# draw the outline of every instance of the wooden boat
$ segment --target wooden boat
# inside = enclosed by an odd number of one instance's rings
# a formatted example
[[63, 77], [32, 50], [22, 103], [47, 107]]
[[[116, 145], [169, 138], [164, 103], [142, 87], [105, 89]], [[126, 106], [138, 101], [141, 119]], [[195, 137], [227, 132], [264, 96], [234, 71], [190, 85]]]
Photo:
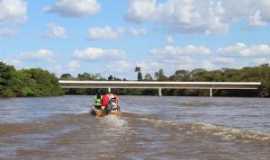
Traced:
[[120, 110], [120, 106], [115, 106], [111, 108], [113, 109], [109, 110], [103, 110], [98, 108], [97, 109], [94, 105], [91, 110], [91, 114], [97, 117], [101, 117], [109, 115], [119, 115], [121, 113]]

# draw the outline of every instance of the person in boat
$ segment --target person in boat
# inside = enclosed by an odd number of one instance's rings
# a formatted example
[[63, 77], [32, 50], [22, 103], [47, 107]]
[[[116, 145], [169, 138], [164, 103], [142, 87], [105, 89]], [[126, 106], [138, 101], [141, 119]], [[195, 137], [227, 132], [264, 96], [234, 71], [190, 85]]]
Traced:
[[119, 102], [119, 97], [115, 95], [111, 95], [110, 100], [108, 107], [108, 110], [111, 111], [120, 111]]
[[106, 94], [102, 96], [101, 105], [101, 109], [105, 111], [107, 114], [110, 113], [110, 112], [118, 109], [119, 111], [119, 100], [118, 96], [117, 96], [113, 94], [109, 93], [107, 94]]
[[101, 102], [101, 109], [103, 110], [107, 110], [107, 107], [109, 103], [109, 98], [108, 94], [104, 94], [102, 97]]
[[101, 109], [101, 105], [102, 97], [101, 93], [98, 91], [96, 96], [95, 99], [95, 104], [94, 105], [96, 109]]

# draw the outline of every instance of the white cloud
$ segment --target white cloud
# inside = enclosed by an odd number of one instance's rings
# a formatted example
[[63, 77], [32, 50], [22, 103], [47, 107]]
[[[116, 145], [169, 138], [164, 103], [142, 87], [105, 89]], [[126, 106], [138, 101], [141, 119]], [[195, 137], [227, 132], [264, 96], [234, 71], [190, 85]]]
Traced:
[[0, 37], [10, 37], [15, 35], [16, 34], [16, 30], [15, 29], [5, 28], [0, 28]]
[[137, 62], [135, 66], [140, 66], [142, 69], [144, 73], [151, 73], [157, 71], [159, 69], [164, 68], [162, 69], [167, 69], [168, 65], [167, 67], [165, 66], [166, 64], [158, 62], [156, 61], [158, 60], [154, 60], [144, 59], [143, 61]]
[[250, 16], [249, 23], [251, 26], [265, 26], [268, 24], [266, 22], [262, 20], [261, 11], [256, 11], [254, 15]]
[[101, 60], [109, 61], [114, 60], [124, 59], [125, 57], [125, 52], [121, 50], [117, 49], [112, 49], [94, 48], [87, 48], [85, 49], [79, 49], [75, 50], [74, 55], [74, 57], [78, 60], [88, 61]]
[[127, 19], [133, 21], [137, 22], [141, 22], [149, 19], [154, 16], [156, 8], [156, 0], [129, 0], [129, 5]]
[[146, 57], [141, 61], [137, 63], [137, 65], [142, 67], [145, 72], [149, 72], [152, 73], [156, 71], [161, 68], [165, 70], [167, 73], [171, 74], [177, 70], [182, 69], [188, 69], [188, 70], [196, 68], [204, 67], [208, 65], [207, 69], [208, 68], [213, 68], [212, 61], [210, 60], [212, 55], [212, 51], [208, 48], [203, 46], [190, 45], [184, 46], [166, 45], [162, 48], [155, 48], [151, 50], [150, 49], [149, 55], [150, 56]]
[[89, 29], [88, 32], [88, 36], [90, 40], [95, 40], [104, 39], [106, 40], [111, 39], [115, 39], [119, 38], [122, 33], [122, 30], [120, 29], [114, 29], [109, 26], [104, 26], [106, 27], [94, 27]]
[[107, 71], [113, 72], [116, 73], [116, 72], [119, 73], [127, 73], [127, 74], [133, 71], [134, 67], [133, 69], [134, 66], [133, 66], [131, 61], [120, 59], [121, 60], [117, 60], [113, 61], [106, 65]]
[[163, 59], [162, 60], [157, 57], [153, 56], [151, 57], [150, 57], [141, 61], [142, 62], [138, 62], [136, 66], [140, 66], [142, 69], [144, 73], [153, 73], [159, 70], [159, 69], [163, 69], [167, 74], [173, 74], [176, 70], [183, 69], [190, 70], [195, 68], [199, 68], [203, 66], [202, 60], [198, 61], [197, 59], [194, 59], [189, 56], [178, 57], [177, 60], [167, 57], [166, 57]]
[[[4, 58], [2, 61], [3, 62], [9, 65], [12, 65], [16, 67], [17, 68], [22, 68], [22, 61], [19, 59], [15, 58], [12, 58], [8, 57], [10, 58]], [[1, 62], [1, 58], [0, 61]]]
[[270, 64], [270, 59], [266, 58], [258, 58], [254, 60], [254, 63], [257, 65], [266, 64]]
[[147, 33], [146, 29], [142, 28], [130, 28], [126, 29], [126, 32], [132, 35], [133, 36], [142, 36], [147, 34]]
[[238, 43], [233, 45], [225, 47], [226, 48], [220, 48], [216, 51], [226, 56], [235, 56], [250, 57], [255, 56], [253, 57], [264, 56], [270, 56], [270, 45], [265, 44], [251, 45], [249, 46], [243, 43]]
[[153, 49], [149, 52], [152, 52], [150, 53], [158, 57], [164, 58], [162, 57], [168, 57], [174, 59], [176, 59], [181, 56], [204, 55], [208, 55], [212, 52], [211, 51], [209, 48], [202, 46], [186, 45], [188, 46], [180, 47], [171, 45], [167, 45], [163, 48]]
[[68, 63], [68, 67], [70, 70], [74, 70], [80, 68], [80, 66], [81, 66], [79, 61], [75, 60], [73, 60]]
[[146, 34], [146, 30], [143, 28], [138, 28], [130, 27], [132, 28], [125, 27], [127, 28], [121, 27], [117, 28], [113, 28], [109, 26], [104, 26], [106, 27], [95, 27], [89, 28], [88, 32], [88, 36], [89, 40], [112, 40], [117, 39], [124, 35], [124, 34], [128, 34], [134, 36], [142, 36]]
[[230, 57], [216, 57], [212, 60], [214, 64], [219, 65], [227, 65], [225, 66], [231, 65], [235, 63], [235, 59]]
[[203, 33], [207, 34], [224, 33], [228, 31], [232, 23], [243, 20], [247, 21], [252, 26], [260, 26], [268, 24], [270, 21], [270, 0], [240, 0], [236, 2], [241, 5], [235, 4], [235, 0], [221, 0], [217, 1], [209, 0], [166, 0], [162, 1], [152, 0], [129, 0], [129, 6], [127, 16], [127, 20], [138, 23], [139, 22], [156, 22], [162, 25], [166, 26], [171, 30], [176, 32], [185, 33]]
[[197, 60], [197, 65], [193, 65], [191, 69], [193, 69], [197, 67], [195, 66], [199, 66], [199, 68], [202, 68], [208, 70], [213, 70], [218, 68], [216, 64], [212, 63], [214, 62], [208, 59], [204, 59], [206, 60], [198, 61]]
[[[144, 73], [152, 73], [156, 71], [162, 67], [167, 74], [171, 74], [180, 69], [184, 69], [191, 70], [197, 68], [213, 69], [228, 68], [228, 67], [237, 68], [245, 66], [256, 65], [264, 63], [269, 63], [270, 55], [269, 51], [270, 46], [263, 44], [252, 45], [248, 45], [243, 43], [238, 43], [233, 45], [232, 45], [218, 49], [211, 49], [205, 46], [193, 45], [180, 46], [174, 45], [166, 45], [160, 48], [155, 48], [149, 51], [149, 55], [146, 57], [142, 57], [143, 59], [134, 61], [134, 60], [129, 59], [126, 56], [124, 51], [117, 49], [89, 48], [75, 50], [73, 56], [75, 59], [70, 62], [67, 66], [71, 72], [76, 71], [80, 66], [83, 61], [89, 62], [94, 62], [101, 61], [100, 65], [104, 65], [104, 72], [102, 68], [98, 71], [107, 74], [109, 73], [115, 75], [124, 77], [132, 72], [135, 66], [139, 66], [142, 67]], [[242, 57], [241, 58], [239, 62], [239, 56]], [[252, 59], [248, 58], [252, 55]], [[253, 52], [258, 53], [253, 55]]]
[[60, 16], [67, 17], [82, 17], [91, 16], [97, 14], [100, 10], [101, 8], [99, 3], [95, 0], [57, 0], [55, 4], [50, 6], [45, 7], [44, 10], [48, 12], [59, 14]]
[[0, 0], [0, 23], [9, 22], [22, 22], [26, 20], [27, 16], [27, 3], [23, 0]]
[[197, 68], [204, 68], [210, 70], [224, 68], [239, 68], [252, 65], [257, 65], [270, 62], [270, 45], [263, 44], [251, 45], [247, 45], [243, 43], [237, 43], [237, 44], [225, 47], [218, 49], [211, 49], [207, 47], [202, 46], [190, 45], [186, 46], [166, 45], [162, 48], [156, 48], [149, 51], [149, 55], [135, 65], [142, 67], [143, 71], [152, 73], [156, 71], [162, 67], [166, 73], [171, 74], [180, 69], [184, 69], [191, 70]]
[[38, 60], [39, 61], [43, 61], [54, 62], [55, 54], [54, 52], [48, 49], [41, 49], [37, 51], [27, 52], [25, 52], [21, 54], [20, 59], [25, 60], [29, 60], [34, 61]]
[[139, 0], [130, 0], [129, 3], [128, 16], [128, 20], [132, 21], [137, 22], [149, 21], [158, 22], [167, 26], [172, 30], [179, 32], [193, 32], [191, 33], [197, 32], [212, 33], [223, 32], [227, 31], [227, 24], [223, 21], [222, 17], [225, 12], [220, 2], [216, 2], [216, 3], [208, 1], [203, 1], [203, 2], [195, 0], [168, 0], [164, 2], [159, 2], [159, 3], [155, 0], [145, 0], [147, 1]]
[[27, 2], [26, 4], [25, 0], [0, 0], [0, 37], [10, 37], [16, 35], [18, 28], [17, 30], [18, 25], [26, 21], [27, 17]]
[[261, 16], [260, 14], [262, 21], [267, 22], [269, 23], [270, 21], [270, 1], [268, 0], [257, 0], [259, 1], [254, 0], [254, 3], [257, 4], [256, 8], [257, 10], [255, 12], [259, 10], [261, 12]]
[[66, 33], [66, 29], [62, 26], [52, 23], [48, 24], [48, 30], [46, 34], [46, 37], [53, 38], [65, 38], [67, 37]]
[[171, 45], [172, 43], [173, 45], [175, 41], [173, 37], [173, 36], [170, 35], [166, 37], [166, 44]]

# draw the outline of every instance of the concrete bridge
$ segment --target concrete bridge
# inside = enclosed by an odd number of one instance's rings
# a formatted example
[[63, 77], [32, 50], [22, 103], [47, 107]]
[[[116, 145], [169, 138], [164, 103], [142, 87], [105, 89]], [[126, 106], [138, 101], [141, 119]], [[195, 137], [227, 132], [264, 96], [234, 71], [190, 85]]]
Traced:
[[112, 87], [113, 88], [126, 88], [133, 89], [131, 88], [144, 89], [158, 89], [159, 96], [162, 96], [162, 89], [205, 89], [209, 90], [209, 94], [211, 98], [213, 95], [213, 90], [256, 90], [261, 86], [261, 82], [172, 82], [150, 81], [80, 81], [60, 80], [59, 82], [62, 88], [78, 88], [76, 89], [85, 88], [108, 88], [108, 92], [111, 92]]

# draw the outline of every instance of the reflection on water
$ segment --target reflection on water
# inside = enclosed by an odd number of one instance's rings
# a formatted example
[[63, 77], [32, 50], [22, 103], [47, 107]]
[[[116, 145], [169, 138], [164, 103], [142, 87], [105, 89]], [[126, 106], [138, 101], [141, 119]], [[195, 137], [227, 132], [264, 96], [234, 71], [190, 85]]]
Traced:
[[270, 100], [266, 99], [232, 98], [210, 98], [188, 97], [143, 97], [127, 96], [121, 97], [121, 106], [124, 113], [120, 116], [108, 116], [104, 118], [96, 118], [88, 114], [91, 100], [88, 96], [66, 96], [65, 97], [45, 98], [24, 98], [0, 100], [0, 159], [99, 159], [132, 159], [136, 160], [145, 159], [185, 159], [205, 160], [212, 159], [224, 159], [255, 160], [253, 159], [269, 160], [270, 156]]

